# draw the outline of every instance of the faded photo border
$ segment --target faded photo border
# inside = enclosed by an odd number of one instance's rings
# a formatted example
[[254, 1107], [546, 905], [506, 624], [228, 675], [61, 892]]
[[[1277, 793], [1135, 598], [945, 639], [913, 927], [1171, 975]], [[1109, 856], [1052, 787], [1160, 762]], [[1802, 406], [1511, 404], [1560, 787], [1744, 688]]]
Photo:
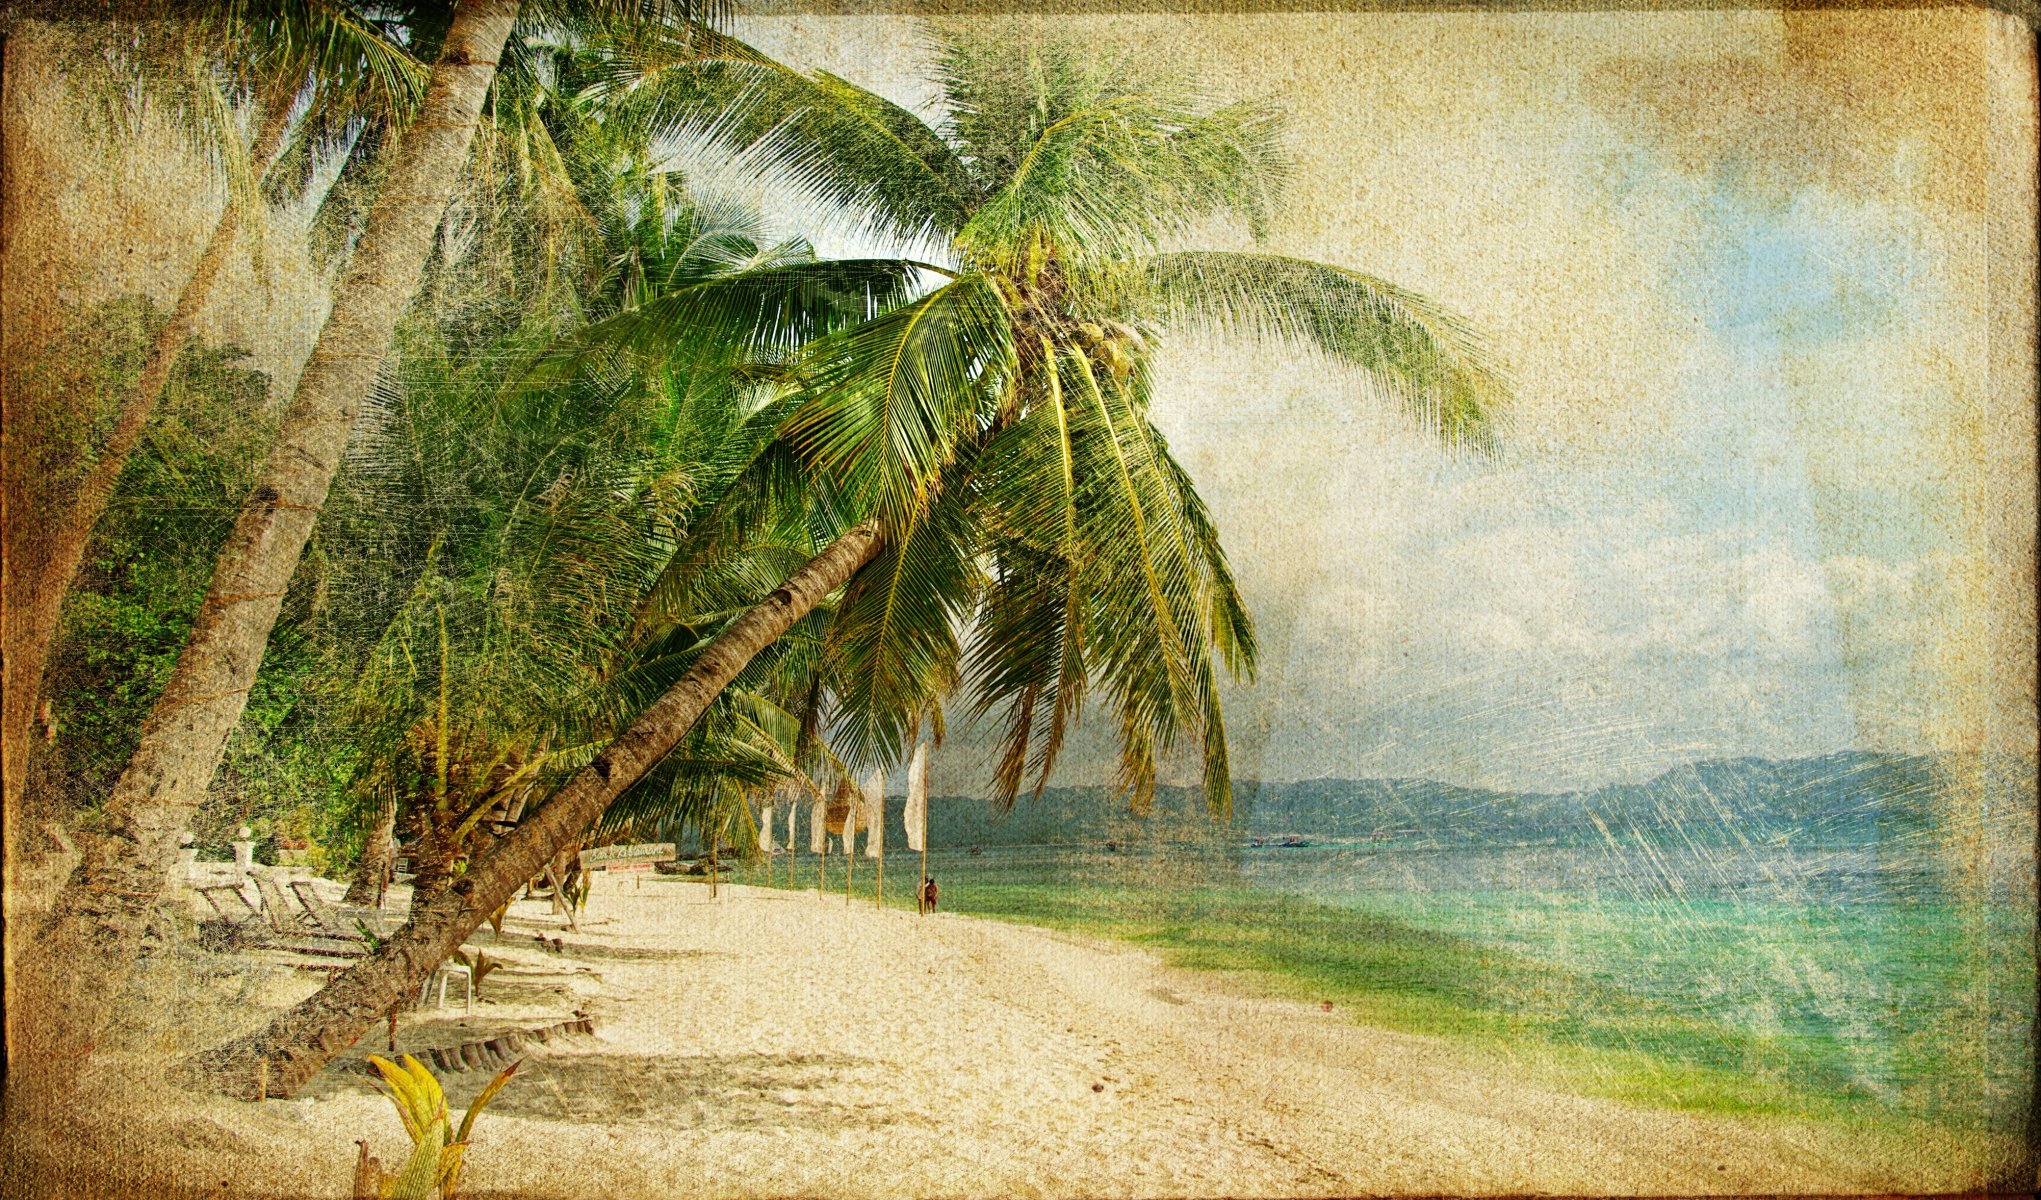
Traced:
[[[2036, 77], [2041, 0], [1940, 4], [1869, 0], [1859, 3], [1533, 3], [1522, 0], [1283, 3], [902, 3], [834, 3], [757, 0], [738, 9], [755, 18], [1054, 16], [1101, 18], [1239, 17], [1308, 14], [1409, 19], [1441, 14], [1593, 19], [1595, 14], [1782, 13], [1811, 21], [1862, 12], [1901, 21], [1924, 10], [1975, 10], [1990, 26], [1980, 34], [2001, 66], [1937, 116], [1968, 140], [1957, 149], [1929, 152], [1918, 188], [1935, 203], [1980, 207], [1986, 240], [1966, 250], [1978, 273], [1964, 293], [1983, 310], [1956, 316], [1966, 335], [1942, 363], [1967, 400], [1920, 455], [1943, 469], [1960, 501], [1955, 518], [1971, 566], [1961, 634], [1936, 647], [1936, 687], [1962, 680], [1964, 696], [1925, 718], [1950, 744], [2034, 756], [2037, 750], [2037, 508], [2041, 394], [2037, 334], [2041, 334], [2041, 170], [2041, 93]], [[70, 228], [62, 206], [79, 195], [36, 190], [37, 147], [24, 147], [0, 128], [0, 159], [10, 218], [0, 237], [0, 310], [8, 352], [40, 321], [75, 299], [77, 263], [102, 264], [109, 284], [100, 300], [121, 292], [165, 292], [189, 256], [176, 245], [123, 244], [122, 228], [146, 228], [170, 240], [198, 241], [203, 213], [170, 214], [176, 197], [159, 195], [133, 212], [100, 214], [98, 228]], [[1802, 169], [1845, 186], [1879, 187], [1852, 174], [1864, 170], [1824, 134], [1825, 125], [1884, 119], [1925, 120], [1917, 107], [1894, 118], [1884, 96], [1844, 92], [1864, 79], [1856, 74], [1821, 104], [1787, 116], [1776, 146], [1782, 177]], [[310, 270], [285, 262], [265, 310], [295, 309], [296, 329], [256, 334], [265, 312], [229, 311], [210, 317], [208, 330], [222, 340], [251, 342], [254, 364], [285, 380], [301, 368], [324, 318], [319, 281]], [[1639, 104], [1639, 126], [1656, 121], [1666, 154], [1678, 156], [1680, 137], [1706, 138], [1675, 109], [1748, 102], [1770, 79], [1686, 80], [1675, 104]], [[2035, 1069], [2023, 1132], [2027, 1156], [1992, 1185], [2010, 1195], [2041, 1179], [2041, 1069]], [[1282, 761], [1266, 711], [1238, 718], [1237, 774]], [[1832, 58], [1810, 66], [1800, 81], [1813, 92], [1840, 79], [1854, 65]], [[17, 15], [42, 21], [101, 6], [52, 2], [20, 5]], [[1967, 154], [1982, 174], [1974, 189], [1947, 165]], [[2041, 971], [2036, 982], [2031, 1048], [2041, 1052]], [[1879, 70], [1907, 71], [1904, 38]], [[2034, 944], [2005, 951], [2041, 965], [2041, 931]], [[23, 928], [8, 920], [6, 955], [11, 966]], [[2041, 863], [2041, 831], [2032, 845], [2015, 848]], [[15, 197], [31, 195], [41, 211], [22, 214]], [[1795, 186], [1784, 178], [1750, 182], [1753, 189]], [[8, 846], [17, 844], [16, 813], [8, 812]], [[149, 166], [129, 164], [131, 186]], [[1918, 91], [1891, 104], [1921, 104]], [[1564, 369], [1563, 355], [1540, 369]], [[29, 183], [15, 178], [26, 160]], [[8, 389], [0, 382], [0, 420]]]

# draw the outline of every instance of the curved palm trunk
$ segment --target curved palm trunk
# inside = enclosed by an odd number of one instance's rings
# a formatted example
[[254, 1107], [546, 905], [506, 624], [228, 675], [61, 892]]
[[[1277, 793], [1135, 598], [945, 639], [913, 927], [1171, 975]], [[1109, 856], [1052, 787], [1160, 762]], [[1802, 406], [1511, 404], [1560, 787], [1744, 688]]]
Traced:
[[228, 1092], [252, 1096], [257, 1079], [266, 1079], [270, 1095], [289, 1095], [409, 994], [483, 922], [564, 847], [573, 843], [610, 803], [671, 751], [721, 690], [760, 652], [876, 556], [882, 542], [875, 522], [850, 529], [713, 640], [684, 676], [534, 813], [473, 862], [449, 890], [414, 911], [409, 924], [367, 958], [258, 1033], [234, 1040], [195, 1059], [193, 1075]]
[[394, 849], [394, 828], [397, 811], [397, 803], [391, 799], [382, 810], [369, 836], [355, 875], [342, 903], [360, 906], [381, 906], [389, 876]]
[[[136, 383], [101, 446], [98, 459], [46, 527], [21, 529], [15, 550], [27, 550], [29, 561], [7, 574], [5, 643], [8, 649], [0, 699], [0, 801], [11, 807], [20, 803], [37, 700], [65, 598], [77, 574], [92, 533], [139, 438], [162, 395], [173, 368], [230, 256], [241, 226], [242, 208], [230, 199], [166, 323], [154, 338]], [[260, 179], [280, 156], [289, 127], [290, 95], [274, 97], [251, 150], [251, 168]]]
[[[333, 308], [300, 380], [290, 409], [216, 565], [213, 581], [168, 684], [144, 725], [139, 746], [108, 802], [105, 833], [91, 840], [28, 957], [16, 993], [34, 1007], [36, 1020], [22, 1024], [19, 1049], [35, 1083], [62, 1091], [97, 1037], [112, 1001], [121, 991], [176, 854], [176, 841], [211, 780], [229, 733], [242, 711], [287, 587], [335, 473], [355, 418], [403, 309], [417, 289], [445, 204], [465, 162], [495, 63], [517, 13], [516, 0], [470, 0], [458, 6], [418, 118], [405, 137], [355, 252], [334, 294]], [[55, 1111], [46, 1094], [36, 1110]]]
[[413, 875], [411, 904], [414, 909], [421, 907], [450, 887], [455, 877], [455, 867], [463, 844], [453, 836], [452, 821], [433, 811], [428, 798], [420, 801], [424, 810], [416, 814], [415, 837], [409, 844]]

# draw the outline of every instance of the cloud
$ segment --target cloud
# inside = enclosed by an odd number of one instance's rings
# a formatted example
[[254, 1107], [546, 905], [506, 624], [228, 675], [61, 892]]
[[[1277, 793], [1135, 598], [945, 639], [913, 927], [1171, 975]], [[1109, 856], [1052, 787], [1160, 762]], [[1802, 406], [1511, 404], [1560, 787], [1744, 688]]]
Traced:
[[1990, 164], [1985, 101], [1986, 73], [1978, 68], [1990, 15], [1983, 11], [1873, 12], [1851, 9], [1828, 12], [1784, 12], [1769, 16], [1763, 36], [1750, 38], [1750, 51], [1624, 55], [1603, 60], [1587, 75], [1587, 95], [1598, 110], [1680, 170], [1703, 176], [1733, 175], [1754, 198], [1779, 204], [1809, 186], [1852, 196], [1980, 215]]
[[[1668, 13], [1094, 17], [1060, 21], [1093, 41], [1135, 44], [1223, 95], [1278, 95], [1289, 111], [1297, 168], [1265, 248], [1360, 268], [1414, 288], [1464, 316], [1502, 352], [1520, 396], [1504, 456], [1488, 463], [1444, 456], [1364, 388], [1309, 355], [1195, 339], [1170, 341], [1157, 370], [1156, 415], [1212, 507], [1263, 636], [1260, 684], [1228, 691], [1236, 768], [1244, 775], [1431, 774], [1509, 786], [1558, 786], [1645, 774], [1688, 756], [1817, 753], [1849, 744], [1913, 750], [1956, 741], [1989, 678], [1964, 651], [1993, 620], [1976, 582], [1992, 556], [1975, 511], [1995, 486], [2029, 486], [2029, 474], [1980, 475], [1988, 307], [1982, 222], [1986, 13], [1945, 10], [1899, 13]], [[928, 95], [903, 22], [802, 22], [781, 23], [775, 48], [817, 60], [913, 105]], [[1068, 782], [1097, 782], [1110, 768], [1097, 729], [1073, 745]]]

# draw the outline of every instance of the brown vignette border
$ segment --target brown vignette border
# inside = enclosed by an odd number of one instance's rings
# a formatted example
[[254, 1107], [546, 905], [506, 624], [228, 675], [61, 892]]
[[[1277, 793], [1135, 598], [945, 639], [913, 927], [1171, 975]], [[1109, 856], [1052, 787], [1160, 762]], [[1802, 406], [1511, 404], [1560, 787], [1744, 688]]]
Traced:
[[[1884, 11], [1954, 8], [1977, 8], [2004, 13], [2025, 23], [2041, 70], [2041, 0], [1297, 0], [907, 0], [741, 0], [733, 6], [743, 16], [961, 16], [1023, 13], [1056, 16], [1127, 14], [1164, 15], [1248, 15], [1291, 12], [1332, 13], [1469, 14], [1721, 11]], [[2026, 1154], [2013, 1175], [1996, 1183], [1993, 1194], [2030, 1194], [2041, 1177], [2041, 920], [2037, 920], [2033, 954], [2037, 970], [2030, 1041], [2030, 1087], [2021, 1133]], [[149, 0], [0, 0], [0, 72], [4, 72], [11, 25], [18, 19], [57, 21], [140, 15], [160, 7]], [[12, 164], [4, 121], [0, 121], [0, 191]], [[0, 425], [6, 418], [11, 374], [0, 363]], [[0, 213], [0, 260], [12, 249], [9, 222]], [[2037, 822], [2033, 854], [2041, 874], [2041, 822]], [[2034, 402], [2041, 413], [2041, 371], [2036, 372]], [[2037, 245], [2041, 245], [2041, 221], [2036, 224]], [[2041, 327], [2029, 332], [2041, 344]], [[0, 937], [5, 935], [4, 917], [0, 917]], [[2034, 481], [2041, 492], [2041, 474]]]

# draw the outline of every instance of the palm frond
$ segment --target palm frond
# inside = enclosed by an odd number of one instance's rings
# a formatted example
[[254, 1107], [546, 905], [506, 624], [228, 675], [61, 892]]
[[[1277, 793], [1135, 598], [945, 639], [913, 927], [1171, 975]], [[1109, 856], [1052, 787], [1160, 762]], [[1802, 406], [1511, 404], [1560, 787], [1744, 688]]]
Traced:
[[964, 467], [952, 468], [936, 487], [933, 501], [911, 511], [888, 529], [887, 540], [875, 560], [858, 573], [846, 587], [830, 629], [832, 679], [840, 710], [830, 738], [845, 758], [860, 768], [893, 763], [919, 713], [953, 688], [958, 678], [959, 645], [956, 628], [968, 615], [982, 584]]
[[673, 143], [730, 156], [748, 174], [782, 179], [813, 205], [852, 214], [873, 229], [912, 243], [952, 235], [963, 225], [973, 201], [968, 175], [949, 147], [914, 114], [827, 71], [806, 75], [781, 65], [729, 38], [718, 45], [670, 62], [653, 57], [637, 65], [622, 62], [603, 87], [654, 113], [657, 133]]
[[1134, 315], [1158, 321], [1203, 326], [1227, 333], [1280, 340], [1307, 346], [1367, 373], [1423, 427], [1450, 445], [1485, 451], [1494, 448], [1509, 391], [1480, 341], [1463, 322], [1417, 294], [1371, 276], [1339, 267], [1277, 255], [1216, 252], [1180, 252], [1153, 256], [1140, 262]]
[[1271, 108], [1239, 103], [1200, 117], [1155, 105], [1145, 97], [1130, 96], [1072, 113], [1043, 128], [1025, 150], [1012, 176], [972, 216], [956, 240], [967, 257], [1011, 271], [1023, 270], [1030, 245], [1043, 244], [1067, 261], [1112, 260], [1156, 248], [1213, 214], [1232, 212], [1261, 227], [1276, 180], [1277, 117]]
[[926, 500], [941, 469], [953, 459], [958, 442], [983, 422], [988, 400], [1002, 394], [1017, 363], [1012, 318], [996, 283], [985, 275], [967, 275], [851, 329], [811, 343], [793, 364], [807, 397], [783, 427], [783, 436], [818, 469], [870, 497], [874, 511], [897, 528], [905, 529]]
[[1182, 82], [1154, 70], [1151, 59], [1056, 38], [1043, 39], [1012, 23], [941, 26], [938, 48], [947, 112], [943, 135], [960, 150], [984, 199], [957, 238], [966, 258], [1018, 272], [1034, 244], [1046, 244], [1058, 258], [1108, 260], [1156, 245], [1216, 214], [1244, 218], [1259, 234], [1284, 174], [1278, 110], [1261, 101], [1211, 106]]
[[695, 366], [741, 359], [778, 358], [822, 335], [867, 320], [902, 301], [919, 277], [918, 265], [898, 258], [778, 264], [690, 282], [582, 330], [562, 349], [552, 370], [607, 351], [623, 351], [652, 362]]

